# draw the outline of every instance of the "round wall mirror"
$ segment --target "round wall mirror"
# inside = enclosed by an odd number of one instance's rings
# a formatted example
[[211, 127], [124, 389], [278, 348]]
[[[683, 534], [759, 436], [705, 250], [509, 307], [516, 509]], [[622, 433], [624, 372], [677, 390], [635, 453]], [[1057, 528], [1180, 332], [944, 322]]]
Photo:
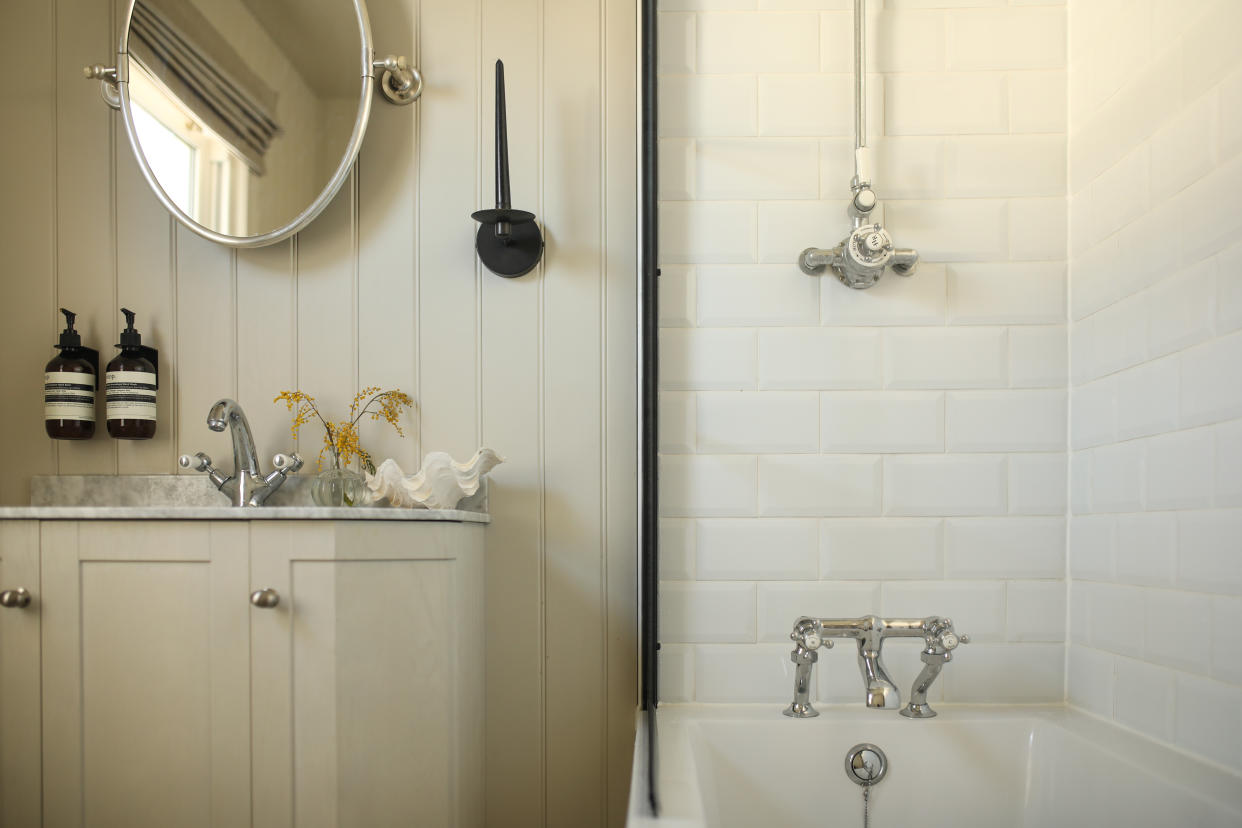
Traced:
[[202, 236], [224, 244], [248, 247], [273, 243], [296, 233], [320, 213], [343, 184], [357, 155], [368, 121], [374, 77], [372, 45], [364, 0], [132, 0], [121, 35], [115, 80], [125, 129], [142, 172], [160, 200], [180, 221]]

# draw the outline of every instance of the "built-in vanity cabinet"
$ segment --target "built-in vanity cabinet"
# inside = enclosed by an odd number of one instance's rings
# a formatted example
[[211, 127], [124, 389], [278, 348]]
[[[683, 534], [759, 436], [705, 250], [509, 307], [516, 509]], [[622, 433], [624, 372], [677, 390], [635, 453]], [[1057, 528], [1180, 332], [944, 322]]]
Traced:
[[[482, 524], [448, 522], [355, 520], [67, 521], [3, 521], [2, 583], [39, 578], [35, 603], [0, 617], [0, 745], [0, 799], [5, 827], [39, 825], [39, 730], [42, 717], [42, 826], [283, 826], [482, 825], [483, 675]], [[14, 732], [34, 744], [15, 745]]]
[[0, 521], [0, 591], [24, 589], [30, 594], [30, 603], [25, 606], [0, 607], [0, 826], [38, 826], [41, 807], [40, 794], [41, 764], [39, 576], [39, 524], [33, 521]]

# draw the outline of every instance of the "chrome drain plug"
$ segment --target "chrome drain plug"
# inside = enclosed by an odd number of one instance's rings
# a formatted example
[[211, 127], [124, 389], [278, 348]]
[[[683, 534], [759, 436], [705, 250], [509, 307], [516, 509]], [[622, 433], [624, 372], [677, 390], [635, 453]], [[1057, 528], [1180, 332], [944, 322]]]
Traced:
[[858, 785], [868, 788], [879, 783], [884, 777], [887, 771], [888, 761], [884, 751], [877, 746], [869, 743], [862, 743], [856, 745], [847, 751], [844, 764], [847, 777]]

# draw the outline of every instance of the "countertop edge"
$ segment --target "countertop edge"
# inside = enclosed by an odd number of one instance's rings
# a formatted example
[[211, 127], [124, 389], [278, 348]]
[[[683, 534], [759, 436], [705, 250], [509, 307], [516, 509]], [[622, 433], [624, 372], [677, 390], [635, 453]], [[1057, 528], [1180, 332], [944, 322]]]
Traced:
[[252, 507], [173, 507], [43, 506], [0, 507], [0, 520], [260, 520], [415, 521], [450, 522], [488, 524], [492, 520], [488, 514], [458, 510], [403, 509], [384, 507], [333, 508], [302, 506]]

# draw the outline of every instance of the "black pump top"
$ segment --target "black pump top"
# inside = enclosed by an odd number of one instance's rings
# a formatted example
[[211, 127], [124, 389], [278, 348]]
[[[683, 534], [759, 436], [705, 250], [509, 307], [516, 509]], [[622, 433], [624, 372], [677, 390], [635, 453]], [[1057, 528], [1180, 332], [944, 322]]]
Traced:
[[141, 346], [141, 335], [134, 327], [135, 313], [129, 309], [121, 308], [122, 313], [126, 316], [127, 328], [120, 333], [120, 342], [116, 347], [127, 349], [137, 348]]
[[60, 308], [60, 312], [65, 315], [66, 323], [66, 329], [60, 333], [59, 341], [56, 347], [63, 349], [81, 347], [81, 338], [78, 332], [74, 331], [74, 324], [76, 317], [75, 313], [64, 308]]

